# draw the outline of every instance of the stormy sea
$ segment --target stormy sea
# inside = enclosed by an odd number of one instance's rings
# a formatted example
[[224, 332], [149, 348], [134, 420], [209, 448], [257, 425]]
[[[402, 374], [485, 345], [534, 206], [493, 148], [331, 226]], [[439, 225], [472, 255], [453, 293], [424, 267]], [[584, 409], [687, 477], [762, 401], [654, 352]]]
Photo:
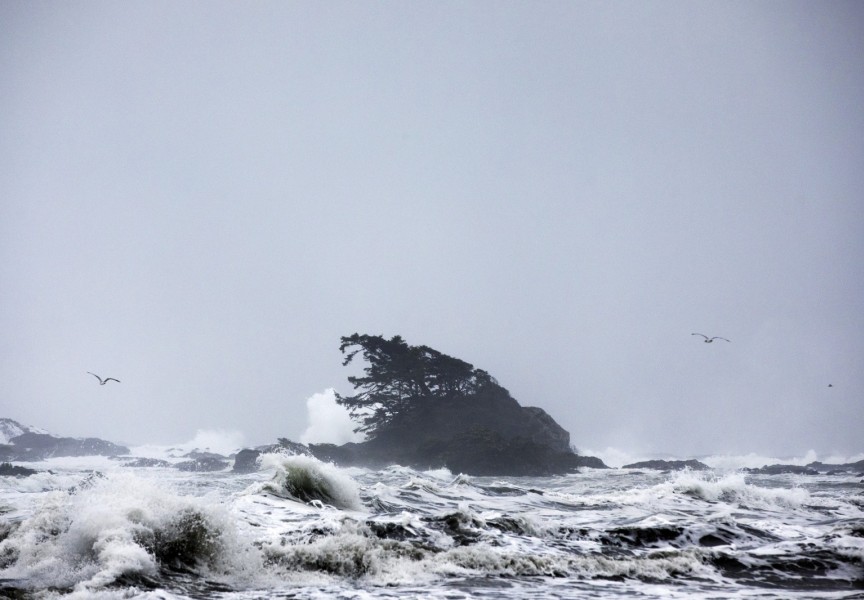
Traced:
[[864, 598], [864, 481], [860, 473], [762, 474], [745, 471], [730, 457], [703, 458], [708, 470], [656, 471], [630, 468], [590, 469], [555, 477], [469, 477], [445, 470], [421, 471], [395, 466], [379, 470], [340, 468], [308, 456], [283, 453], [262, 454], [257, 472], [237, 473], [229, 466], [217, 472], [179, 471], [176, 448], [133, 448], [130, 457], [59, 457], [20, 465], [39, 471], [29, 477], [0, 477], [0, 595], [12, 598], [298, 598], [449, 598]]

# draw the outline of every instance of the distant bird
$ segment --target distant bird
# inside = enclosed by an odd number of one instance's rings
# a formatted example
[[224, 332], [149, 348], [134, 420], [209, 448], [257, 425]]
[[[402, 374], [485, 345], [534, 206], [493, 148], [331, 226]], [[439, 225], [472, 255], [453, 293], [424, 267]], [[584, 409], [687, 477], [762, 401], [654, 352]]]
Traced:
[[693, 333], [690, 335], [697, 335], [703, 337], [705, 343], [712, 343], [713, 341], [719, 339], [729, 342], [731, 341], [727, 339], [719, 336], [709, 337], [703, 334], [699, 333]]
[[834, 384], [830, 384], [829, 382], [828, 386], [829, 388], [834, 386], [832, 385]]
[[92, 375], [98, 379], [100, 383], [100, 385], [104, 385], [109, 381], [114, 381], [120, 383], [120, 380], [116, 379], [117, 378], [108, 377], [104, 379], [94, 373], [90, 372], [86, 372]]

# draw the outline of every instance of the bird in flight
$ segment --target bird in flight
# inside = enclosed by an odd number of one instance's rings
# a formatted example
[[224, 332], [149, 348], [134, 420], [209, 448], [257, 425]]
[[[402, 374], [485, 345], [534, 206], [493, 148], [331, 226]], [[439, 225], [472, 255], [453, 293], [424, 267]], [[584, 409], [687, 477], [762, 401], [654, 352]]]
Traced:
[[703, 334], [699, 333], [693, 333], [690, 335], [697, 335], [703, 337], [705, 343], [712, 343], [713, 341], [719, 339], [729, 342], [731, 341], [727, 339], [719, 336], [709, 337]]
[[100, 385], [104, 385], [109, 381], [114, 381], [120, 383], [118, 379], [110, 377], [104, 378], [104, 379], [94, 373], [90, 372], [86, 372], [92, 375], [98, 379], [100, 383]]

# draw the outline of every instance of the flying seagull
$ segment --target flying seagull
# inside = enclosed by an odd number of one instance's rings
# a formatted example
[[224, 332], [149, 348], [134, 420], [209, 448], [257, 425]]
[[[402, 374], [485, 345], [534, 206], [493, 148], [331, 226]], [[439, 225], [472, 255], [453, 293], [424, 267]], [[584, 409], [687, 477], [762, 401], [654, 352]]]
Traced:
[[109, 381], [114, 381], [119, 383], [121, 382], [117, 379], [110, 377], [108, 377], [104, 379], [94, 373], [90, 372], [86, 372], [92, 375], [98, 379], [100, 383], [100, 385], [104, 385]]
[[719, 339], [729, 342], [731, 341], [727, 339], [719, 336], [709, 337], [703, 334], [699, 333], [693, 333], [690, 335], [697, 335], [703, 337], [705, 343], [712, 343], [713, 341]]

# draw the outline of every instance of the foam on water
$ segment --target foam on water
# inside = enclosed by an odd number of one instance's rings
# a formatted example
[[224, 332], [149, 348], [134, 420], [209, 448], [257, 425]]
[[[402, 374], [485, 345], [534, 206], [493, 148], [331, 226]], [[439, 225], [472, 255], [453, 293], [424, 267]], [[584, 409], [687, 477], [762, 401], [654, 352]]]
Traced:
[[811, 499], [808, 491], [799, 487], [779, 489], [771, 489], [748, 483], [743, 473], [729, 473], [718, 476], [712, 473], [689, 471], [683, 471], [674, 475], [669, 482], [660, 487], [670, 487], [675, 493], [686, 494], [704, 500], [715, 502], [722, 501], [729, 504], [743, 504], [778, 510], [800, 507]]
[[51, 492], [45, 496], [37, 510], [0, 543], [2, 578], [28, 581], [28, 587], [45, 588], [72, 588], [79, 591], [98, 590], [123, 578], [134, 580], [151, 580], [165, 575], [165, 570], [197, 568], [213, 573], [230, 572], [235, 577], [250, 567], [256, 569], [254, 555], [237, 539], [233, 518], [223, 509], [200, 498], [180, 496], [153, 481], [144, 480], [130, 473], [89, 476], [73, 489]]
[[635, 595], [654, 597], [646, 590], [681, 591], [680, 597], [713, 597], [696, 593], [711, 588], [714, 597], [742, 597], [760, 591], [767, 597], [793, 597], [805, 586], [818, 598], [864, 585], [864, 509], [856, 477], [757, 476], [726, 471], [658, 473], [629, 470], [589, 470], [562, 477], [536, 478], [467, 477], [444, 470], [421, 472], [399, 466], [381, 470], [342, 469], [307, 456], [263, 455], [259, 473], [187, 474], [168, 468], [137, 470], [115, 466], [103, 476], [64, 472], [8, 481], [2, 497], [13, 509], [0, 538], [0, 581], [13, 579], [29, 590], [50, 588], [84, 598], [119, 594], [173, 598], [201, 597], [252, 598], [267, 596], [309, 598], [437, 597], [449, 590], [458, 598], [472, 598], [474, 586], [488, 586], [475, 597], [542, 598], [552, 585], [564, 597]]

